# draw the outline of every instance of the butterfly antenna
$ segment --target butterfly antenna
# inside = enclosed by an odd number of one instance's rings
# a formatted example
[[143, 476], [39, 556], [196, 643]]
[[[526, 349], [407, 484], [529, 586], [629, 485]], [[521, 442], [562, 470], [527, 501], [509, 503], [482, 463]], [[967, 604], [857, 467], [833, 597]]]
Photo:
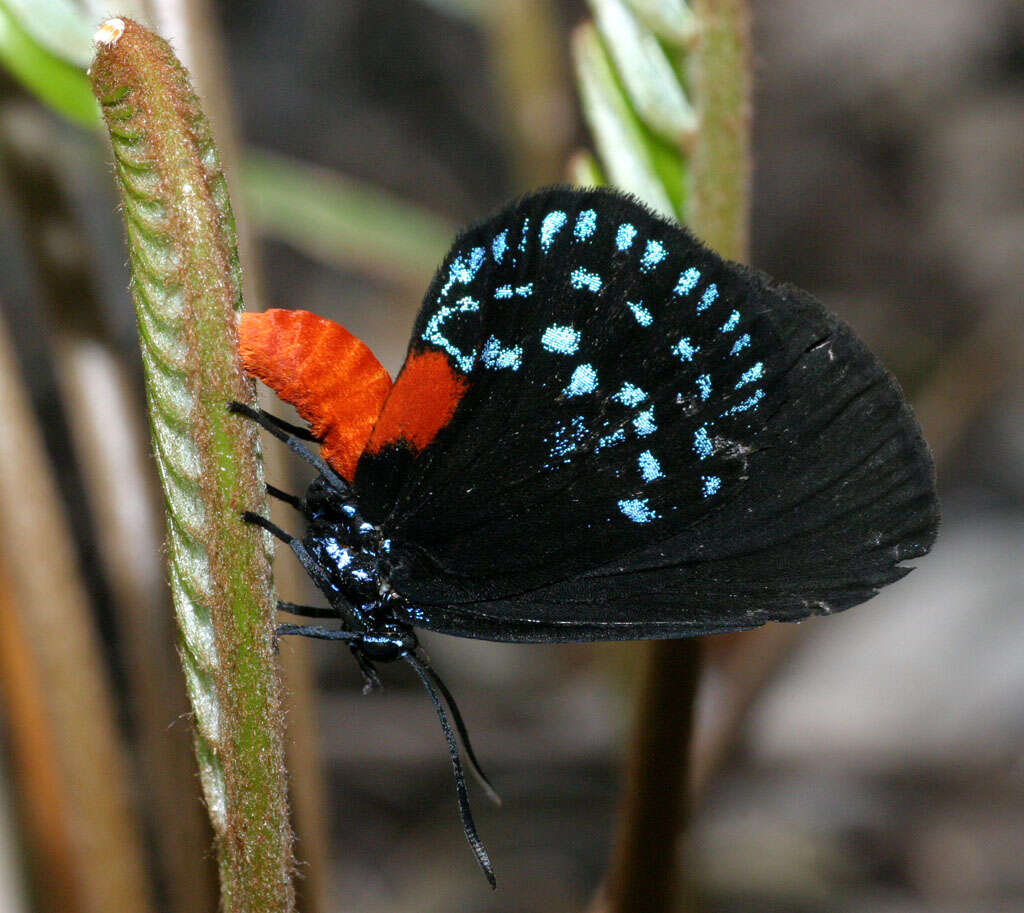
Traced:
[[400, 657], [412, 667], [422, 682], [431, 700], [445, 736], [454, 773], [458, 802], [459, 812], [465, 835], [480, 867], [492, 888], [496, 890], [496, 880], [489, 857], [478, 835], [470, 806], [456, 738], [447, 716], [440, 694], [434, 684], [437, 679], [423, 662], [411, 652], [406, 652]]
[[455, 699], [443, 681], [429, 663], [422, 651], [417, 650], [417, 658], [426, 673], [440, 692], [447, 704], [457, 731], [465, 752], [469, 767], [490, 800], [500, 808], [502, 800], [484, 772], [476, 756], [469, 737], [468, 731]]

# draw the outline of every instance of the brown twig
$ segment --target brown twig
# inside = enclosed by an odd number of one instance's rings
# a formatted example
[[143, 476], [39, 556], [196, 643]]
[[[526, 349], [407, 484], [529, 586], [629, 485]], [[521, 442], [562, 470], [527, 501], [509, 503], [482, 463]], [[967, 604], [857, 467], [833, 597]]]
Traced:
[[655, 641], [646, 647], [646, 661], [630, 747], [614, 852], [605, 887], [592, 908], [593, 912], [665, 913], [678, 908], [675, 868], [677, 837], [689, 814], [683, 760], [689, 756], [693, 714], [700, 667], [700, 643], [695, 639], [676, 641]]

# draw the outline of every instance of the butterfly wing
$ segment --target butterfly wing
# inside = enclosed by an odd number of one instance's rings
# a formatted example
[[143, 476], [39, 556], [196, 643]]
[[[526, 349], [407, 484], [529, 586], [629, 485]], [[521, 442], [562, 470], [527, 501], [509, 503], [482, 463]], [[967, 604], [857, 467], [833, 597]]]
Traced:
[[907, 572], [898, 562], [927, 552], [935, 536], [937, 515], [931, 459], [896, 382], [848, 329], [807, 295], [716, 256], [683, 231], [618, 193], [556, 189], [529, 196], [460, 236], [431, 285], [416, 324], [409, 354], [356, 468], [355, 485], [362, 509], [389, 537], [392, 586], [409, 601], [408, 621], [421, 627], [499, 640], [575, 640], [673, 636], [729, 630], [845, 609]]

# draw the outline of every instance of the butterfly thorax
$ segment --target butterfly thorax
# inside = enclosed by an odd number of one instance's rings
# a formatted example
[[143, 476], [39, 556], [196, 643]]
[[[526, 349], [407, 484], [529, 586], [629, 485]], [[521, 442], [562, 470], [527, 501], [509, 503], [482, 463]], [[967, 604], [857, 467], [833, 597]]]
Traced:
[[365, 521], [354, 503], [343, 499], [321, 476], [308, 487], [303, 504], [303, 511], [308, 522], [304, 544], [323, 571], [322, 577], [315, 582], [338, 613], [366, 633], [362, 643], [369, 652], [382, 654], [371, 658], [385, 660], [412, 636], [408, 626], [397, 620], [393, 608], [395, 601], [401, 599], [391, 589], [388, 577], [390, 566], [387, 552], [389, 545], [378, 527]]

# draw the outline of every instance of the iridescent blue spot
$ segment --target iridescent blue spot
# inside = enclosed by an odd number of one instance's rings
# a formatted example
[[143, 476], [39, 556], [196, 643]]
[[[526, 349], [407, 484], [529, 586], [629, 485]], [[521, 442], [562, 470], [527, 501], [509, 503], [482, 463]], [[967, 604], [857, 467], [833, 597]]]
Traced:
[[507, 238], [508, 232], [507, 229], [499, 233], [492, 241], [492, 256], [496, 263], [501, 263], [507, 248]]
[[542, 346], [549, 351], [557, 354], [572, 355], [578, 350], [581, 334], [570, 326], [558, 325], [553, 325], [544, 330], [541, 340]]
[[353, 505], [347, 504], [342, 506], [342, 511], [345, 515], [350, 517], [354, 517], [357, 511], [356, 507]]
[[582, 364], [575, 369], [571, 377], [569, 385], [563, 390], [563, 394], [570, 397], [592, 393], [596, 389], [598, 380], [595, 368], [590, 364]]
[[701, 313], [712, 305], [718, 297], [718, 290], [716, 284], [710, 284], [704, 292], [697, 306], [697, 313]]
[[693, 291], [699, 281], [701, 273], [695, 268], [689, 268], [679, 275], [676, 285], [674, 289], [674, 294], [679, 295], [686, 295]]
[[741, 376], [735, 386], [735, 390], [749, 383], [759, 380], [763, 375], [764, 367], [762, 362], [757, 362]]
[[632, 422], [634, 429], [639, 436], [644, 437], [648, 436], [657, 431], [657, 427], [654, 417], [654, 409], [651, 407], [646, 410], [638, 414], [634, 417]]
[[721, 478], [717, 476], [703, 476], [701, 480], [702, 486], [702, 493], [705, 498], [710, 497], [715, 494], [720, 490], [722, 482]]
[[720, 332], [727, 333], [735, 330], [739, 323], [741, 315], [737, 310], [733, 310], [728, 319], [720, 328]]
[[426, 611], [420, 607], [410, 606], [405, 606], [403, 610], [408, 618], [409, 618], [414, 622], [424, 623], [429, 617]]
[[430, 318], [421, 338], [437, 346], [452, 356], [458, 366], [464, 373], [468, 373], [472, 370], [477, 354], [475, 349], [466, 354], [445, 337], [442, 331], [443, 324], [451, 314], [475, 312], [479, 310], [479, 303], [474, 299], [468, 296], [461, 299], [452, 306], [446, 305], [441, 306]]
[[597, 214], [592, 208], [579, 213], [574, 228], [574, 234], [577, 240], [585, 240], [592, 236], [596, 230], [597, 224]]
[[618, 228], [616, 236], [616, 246], [619, 251], [624, 251], [630, 248], [637, 234], [637, 230], [631, 223], [623, 223]]
[[696, 381], [700, 396], [702, 401], [706, 401], [710, 396], [712, 391], [712, 383], [710, 375], [706, 374], [703, 374], [698, 377]]
[[522, 363], [522, 349], [518, 346], [510, 348], [504, 347], [497, 338], [492, 335], [485, 344], [481, 352], [481, 361], [485, 367], [493, 370], [508, 369], [518, 371]]
[[730, 355], [735, 355], [750, 345], [751, 340], [749, 334], [742, 334], [735, 342], [730, 352]]
[[391, 551], [392, 545], [390, 538], [381, 540], [380, 547], [381, 552], [388, 555]]
[[547, 252], [552, 245], [557, 234], [565, 224], [567, 220], [567, 216], [565, 212], [560, 210], [556, 210], [547, 214], [542, 221], [540, 232], [540, 241], [542, 249]]
[[643, 326], [650, 326], [653, 321], [653, 317], [649, 310], [644, 307], [642, 302], [631, 302], [627, 301], [627, 305], [632, 312], [638, 323]]
[[747, 411], [755, 406], [764, 396], [764, 391], [759, 388], [749, 397], [740, 403], [722, 413], [723, 417]]
[[586, 435], [587, 431], [584, 416], [577, 416], [571, 420], [569, 424], [560, 423], [555, 430], [555, 438], [550, 451], [552, 457], [557, 458], [566, 457], [577, 449], [579, 444]]
[[353, 559], [352, 551], [346, 547], [341, 547], [337, 540], [332, 538], [326, 541], [325, 546], [325, 550], [338, 569], [343, 569], [349, 565]]
[[655, 268], [658, 264], [664, 260], [667, 255], [667, 251], [661, 243], [655, 240], [648, 240], [640, 262], [640, 267], [642, 272], [648, 272]]
[[599, 452], [606, 447], [615, 445], [626, 441], [626, 434], [624, 428], [617, 428], [614, 432], [599, 439], [595, 447], [595, 452]]
[[517, 248], [521, 251], [525, 251], [528, 240], [529, 234], [530, 219], [526, 217], [523, 222], [520, 240]]
[[701, 460], [708, 458], [714, 453], [714, 446], [708, 433], [706, 426], [701, 426], [694, 434], [693, 448]]
[[575, 268], [570, 275], [571, 284], [574, 288], [579, 289], [585, 288], [594, 293], [599, 292], [602, 285], [602, 280], [597, 274], [581, 268]]
[[645, 391], [631, 383], [625, 382], [617, 393], [613, 394], [610, 398], [619, 402], [628, 407], [633, 407], [644, 401], [648, 397]]
[[661, 469], [659, 462], [650, 450], [646, 450], [638, 456], [638, 465], [642, 476], [645, 482], [649, 483], [659, 478], [663, 478], [664, 474]]
[[696, 352], [700, 350], [700, 346], [694, 346], [688, 337], [683, 337], [672, 349], [673, 353], [679, 357], [684, 362], [692, 361], [693, 357]]
[[466, 259], [461, 254], [455, 257], [449, 268], [449, 278], [439, 297], [444, 297], [456, 282], [464, 284], [469, 283], [473, 279], [483, 262], [486, 250], [482, 247], [474, 247]]
[[521, 297], [527, 297], [532, 294], [533, 288], [533, 283], [529, 283], [517, 287], [513, 290], [512, 285], [504, 285], [495, 290], [494, 297], [497, 299], [508, 299], [515, 295]]
[[648, 499], [626, 499], [618, 501], [618, 506], [621, 512], [628, 518], [634, 522], [641, 524], [647, 523], [660, 517], [654, 510], [650, 508]]

